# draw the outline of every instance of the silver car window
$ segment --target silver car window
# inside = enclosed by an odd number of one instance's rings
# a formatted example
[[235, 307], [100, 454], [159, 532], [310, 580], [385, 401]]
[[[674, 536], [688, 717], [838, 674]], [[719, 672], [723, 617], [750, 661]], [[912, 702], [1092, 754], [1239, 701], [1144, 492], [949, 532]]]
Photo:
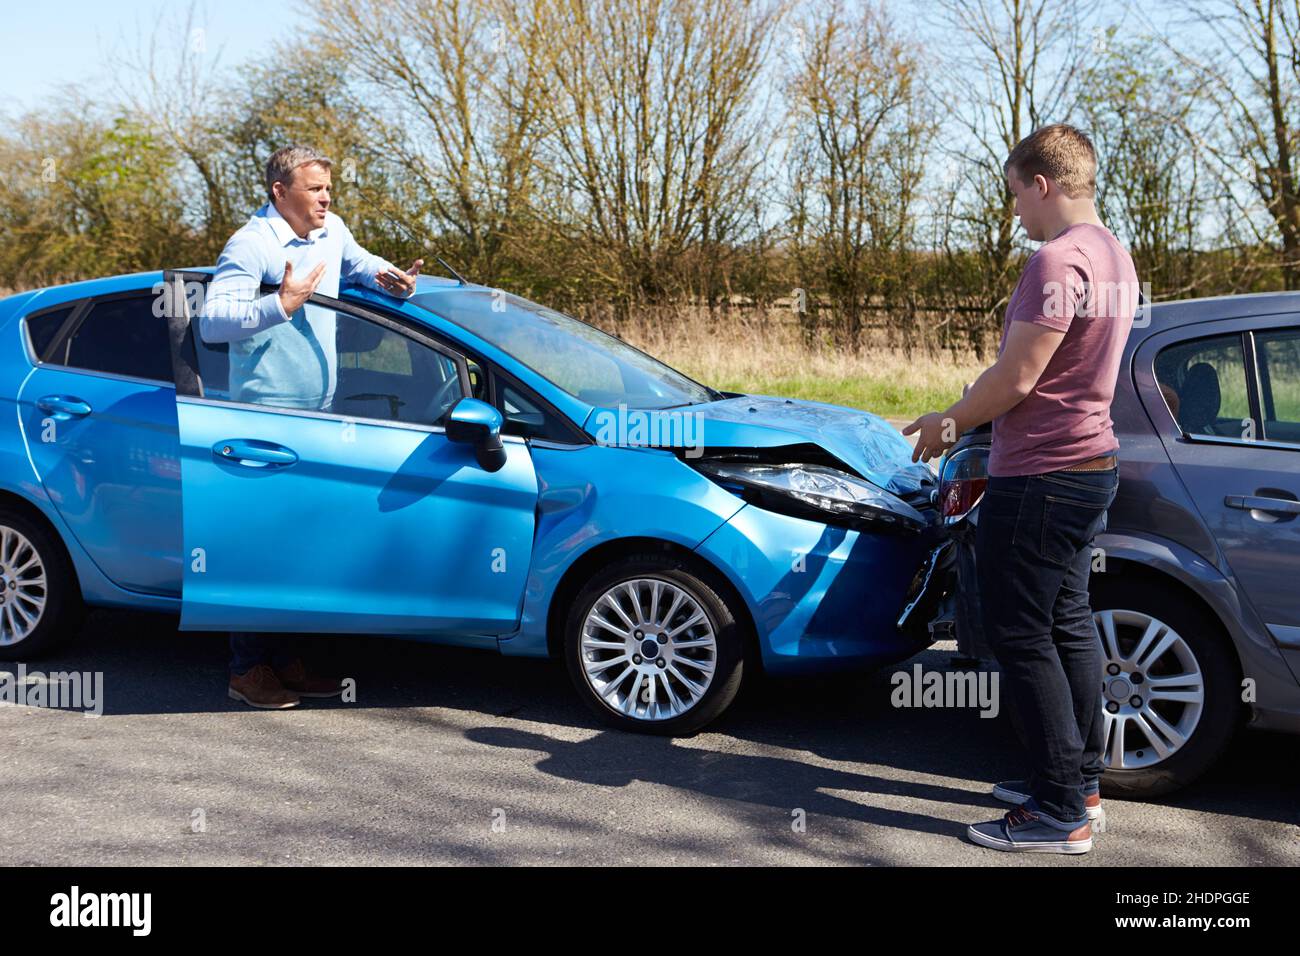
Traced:
[[1260, 372], [1260, 386], [1264, 437], [1267, 441], [1300, 444], [1300, 327], [1259, 332], [1255, 334], [1256, 351]]
[[1185, 434], [1241, 439], [1254, 435], [1257, 430], [1251, 416], [1244, 354], [1240, 335], [1234, 334], [1180, 343], [1166, 348], [1157, 356], [1155, 365], [1158, 384], [1171, 413]]

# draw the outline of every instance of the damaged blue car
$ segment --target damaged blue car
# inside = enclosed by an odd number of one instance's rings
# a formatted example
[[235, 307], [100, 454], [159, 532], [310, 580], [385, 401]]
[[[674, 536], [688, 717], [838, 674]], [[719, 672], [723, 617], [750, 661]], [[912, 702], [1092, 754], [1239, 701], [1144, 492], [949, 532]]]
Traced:
[[896, 430], [873, 414], [820, 403], [715, 391], [589, 325], [500, 290], [437, 277], [421, 277], [416, 295], [402, 302], [358, 287], [308, 301], [302, 341], [328, 371], [311, 397], [243, 394], [241, 376], [257, 338], [213, 345], [200, 334], [209, 269], [115, 277], [31, 291], [0, 300], [0, 391], [11, 406], [0, 435], [0, 658], [32, 659], [72, 633], [84, 605], [111, 606], [179, 613], [180, 629], [391, 635], [563, 660], [581, 697], [603, 720], [625, 729], [671, 734], [695, 732], [729, 707], [747, 673], [795, 674], [877, 666], [908, 657], [930, 641], [925, 610], [943, 525], [933, 506], [934, 477]]

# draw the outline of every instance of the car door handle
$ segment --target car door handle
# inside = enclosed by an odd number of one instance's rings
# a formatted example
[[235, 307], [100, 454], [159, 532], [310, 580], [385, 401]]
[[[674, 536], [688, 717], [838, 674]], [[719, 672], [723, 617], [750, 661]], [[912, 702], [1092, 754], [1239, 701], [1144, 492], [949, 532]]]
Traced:
[[238, 463], [255, 463], [261, 467], [286, 467], [299, 461], [297, 454], [290, 449], [278, 444], [251, 439], [229, 439], [212, 445], [213, 455], [222, 460]]
[[1244, 510], [1261, 511], [1275, 514], [1300, 515], [1300, 500], [1269, 497], [1230, 495], [1224, 498], [1225, 506]]
[[42, 411], [53, 414], [61, 414], [79, 417], [87, 415], [92, 411], [91, 406], [83, 400], [74, 396], [47, 395], [38, 399], [35, 404]]

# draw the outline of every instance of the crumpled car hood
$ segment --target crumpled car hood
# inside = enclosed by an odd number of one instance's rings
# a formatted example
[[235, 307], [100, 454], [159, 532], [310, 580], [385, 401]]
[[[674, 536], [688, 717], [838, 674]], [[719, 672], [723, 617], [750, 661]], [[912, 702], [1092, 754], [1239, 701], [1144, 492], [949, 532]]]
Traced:
[[[925, 464], [911, 462], [912, 446], [891, 424], [873, 413], [817, 402], [766, 396], [744, 396], [683, 407], [653, 413], [662, 416], [674, 414], [700, 416], [679, 432], [686, 435], [690, 444], [702, 447], [709, 456], [725, 450], [768, 449], [811, 443], [817, 445], [869, 481], [895, 494], [910, 494], [935, 481], [933, 471]], [[599, 440], [606, 440], [599, 425], [609, 428], [619, 418], [619, 409], [596, 409], [588, 419], [586, 430]], [[633, 431], [627, 444], [641, 444]], [[664, 441], [645, 441], [663, 447]], [[632, 410], [626, 415], [646, 414]]]

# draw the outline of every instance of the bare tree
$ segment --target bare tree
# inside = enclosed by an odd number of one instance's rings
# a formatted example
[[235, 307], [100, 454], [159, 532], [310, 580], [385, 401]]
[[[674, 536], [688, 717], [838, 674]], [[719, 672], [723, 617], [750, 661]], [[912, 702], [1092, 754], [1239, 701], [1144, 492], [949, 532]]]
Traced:
[[212, 255], [246, 213], [235, 200], [240, 190], [234, 179], [220, 115], [229, 102], [223, 88], [225, 77], [220, 65], [221, 49], [210, 45], [201, 5], [192, 0], [183, 14], [159, 20], [147, 35], [138, 27], [133, 39], [121, 38], [122, 52], [109, 58], [116, 65], [109, 82], [119, 104], [139, 123], [147, 127], [181, 160], [177, 187], [186, 212], [199, 232], [216, 243]]
[[1198, 253], [1201, 241], [1216, 242], [1221, 236], [1206, 233], [1207, 218], [1214, 201], [1206, 168], [1207, 158], [1200, 146], [1212, 117], [1206, 111], [1207, 100], [1195, 79], [1183, 72], [1146, 36], [1120, 42], [1117, 29], [1106, 32], [1101, 50], [1085, 71], [1080, 101], [1080, 116], [1099, 153], [1098, 208], [1107, 224], [1122, 239], [1132, 255], [1140, 278], [1150, 283], [1155, 298], [1178, 298], [1196, 294], [1211, 278], [1208, 259]]
[[1080, 72], [1092, 38], [1085, 28], [1096, 5], [1094, 0], [937, 0], [937, 28], [943, 37], [956, 40], [955, 48], [945, 48], [944, 68], [940, 72], [940, 101], [950, 103], [949, 151], [960, 164], [953, 191], [959, 198], [952, 210], [953, 233], [945, 243], [950, 257], [962, 247], [976, 250], [979, 269], [977, 294], [985, 321], [968, 329], [971, 344], [980, 352], [986, 330], [996, 325], [999, 312], [1011, 294], [1015, 266], [1014, 201], [1003, 176], [1002, 165], [1013, 146], [1039, 126], [1067, 119], [1074, 110]]
[[[866, 311], [878, 298], [907, 315], [908, 268], [905, 262], [913, 247], [917, 199], [927, 148], [935, 128], [922, 102], [915, 49], [901, 37], [882, 10], [868, 6], [851, 16], [838, 1], [823, 12], [810, 14], [800, 23], [800, 55], [786, 86], [791, 112], [790, 137], [793, 175], [789, 200], [793, 243], [800, 271], [828, 293], [839, 317], [834, 332], [838, 346], [859, 349]], [[816, 319], [815, 302], [805, 319]]]
[[562, 219], [584, 253], [584, 264], [606, 292], [651, 299], [682, 291], [674, 277], [674, 263], [688, 250], [732, 240], [747, 211], [747, 193], [766, 141], [753, 105], [753, 94], [774, 29], [784, 10], [779, 6], [747, 0], [539, 0], [553, 5], [558, 32], [549, 38], [548, 78], [551, 138], [546, 149], [547, 166], [560, 193], [570, 204]]
[[314, 8], [317, 25], [316, 41], [345, 57], [359, 83], [358, 102], [372, 105], [355, 118], [394, 165], [415, 182], [418, 205], [393, 212], [410, 232], [449, 236], [456, 244], [456, 255], [476, 278], [490, 283], [501, 275], [506, 240], [525, 218], [530, 204], [537, 144], [542, 131], [539, 53], [549, 36], [544, 4], [528, 9], [506, 2], [484, 4], [465, 0], [324, 0]]
[[1217, 135], [1205, 135], [1201, 145], [1215, 161], [1224, 199], [1230, 204], [1224, 227], [1243, 230], [1238, 241], [1274, 250], [1272, 266], [1278, 269], [1285, 289], [1300, 289], [1300, 172], [1297, 168], [1300, 128], [1296, 97], [1300, 82], [1300, 3], [1295, 0], [1205, 0], [1189, 4], [1191, 14], [1214, 39], [1194, 48], [1181, 38], [1167, 37], [1165, 42], [1177, 54], [1179, 63], [1212, 100], [1218, 118]]

